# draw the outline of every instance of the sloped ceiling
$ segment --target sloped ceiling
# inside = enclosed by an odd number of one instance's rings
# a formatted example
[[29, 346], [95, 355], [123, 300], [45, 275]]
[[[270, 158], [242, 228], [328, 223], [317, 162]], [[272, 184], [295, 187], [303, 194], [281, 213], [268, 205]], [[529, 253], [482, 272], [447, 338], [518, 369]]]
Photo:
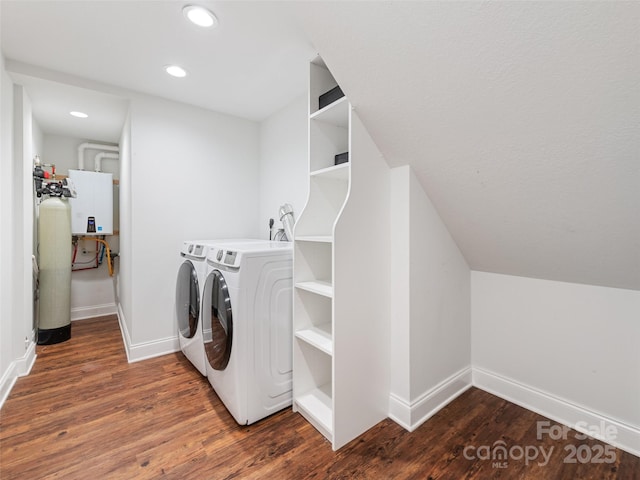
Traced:
[[362, 118], [391, 166], [411, 164], [473, 270], [640, 290], [640, 2], [312, 2], [296, 6], [307, 33]]
[[[308, 60], [319, 51], [360, 115], [391, 166], [410, 164], [473, 269], [500, 273], [640, 290], [640, 2], [335, 2], [223, 2], [203, 0], [219, 17], [221, 25], [214, 31], [195, 31], [181, 16], [182, 1], [2, 1], [2, 48], [8, 59], [260, 121], [303, 92]], [[162, 64], [181, 62], [191, 73], [184, 83], [158, 73]]]

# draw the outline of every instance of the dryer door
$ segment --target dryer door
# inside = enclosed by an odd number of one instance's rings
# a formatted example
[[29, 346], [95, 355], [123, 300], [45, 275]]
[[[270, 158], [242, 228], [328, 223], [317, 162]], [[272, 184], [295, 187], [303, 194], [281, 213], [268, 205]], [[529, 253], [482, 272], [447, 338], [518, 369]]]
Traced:
[[199, 317], [200, 303], [199, 287], [196, 269], [191, 261], [187, 260], [179, 268], [176, 286], [176, 313], [179, 332], [184, 338], [192, 338], [195, 334], [197, 329]]
[[203, 332], [206, 356], [211, 367], [216, 370], [223, 370], [227, 367], [231, 353], [233, 333], [233, 317], [230, 296], [227, 284], [223, 275], [219, 270], [213, 270], [207, 278], [205, 285], [203, 307], [204, 316]]

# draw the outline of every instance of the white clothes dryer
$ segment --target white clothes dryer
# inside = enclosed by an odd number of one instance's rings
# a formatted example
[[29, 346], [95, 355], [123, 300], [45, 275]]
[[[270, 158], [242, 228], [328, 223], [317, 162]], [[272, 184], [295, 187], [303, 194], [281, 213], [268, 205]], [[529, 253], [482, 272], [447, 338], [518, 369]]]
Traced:
[[[178, 270], [176, 285], [175, 308], [175, 320], [177, 325], [180, 347], [183, 353], [202, 375], [207, 376], [205, 353], [203, 343], [201, 313], [201, 302], [206, 273], [206, 258], [210, 245], [220, 240], [192, 240], [183, 242], [180, 252], [180, 256], [183, 261]], [[225, 241], [239, 243], [260, 243], [264, 240], [250, 239], [232, 239]]]
[[180, 251], [180, 255], [183, 261], [178, 270], [176, 285], [175, 308], [175, 316], [178, 329], [178, 334], [181, 350], [187, 358], [203, 375], [207, 375], [204, 351], [202, 347], [202, 333], [200, 309], [202, 292], [206, 270], [206, 259], [208, 247], [202, 243], [191, 241], [184, 241]]
[[234, 418], [241, 425], [251, 424], [292, 404], [292, 242], [265, 242], [260, 244], [218, 244], [210, 248], [207, 257], [208, 271], [203, 294], [203, 326], [207, 376], [213, 388]]

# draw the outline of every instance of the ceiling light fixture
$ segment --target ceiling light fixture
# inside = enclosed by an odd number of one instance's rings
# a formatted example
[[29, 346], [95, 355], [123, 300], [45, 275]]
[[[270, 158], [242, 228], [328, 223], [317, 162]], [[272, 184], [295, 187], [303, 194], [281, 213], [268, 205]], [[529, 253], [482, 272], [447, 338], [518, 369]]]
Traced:
[[70, 114], [71, 115], [78, 118], [88, 118], [88, 115], [85, 113], [78, 111], [71, 111]]
[[176, 65], [169, 65], [165, 66], [165, 72], [172, 76], [180, 78], [184, 77], [188, 74], [187, 73], [184, 69]]
[[205, 27], [213, 27], [217, 26], [218, 22], [217, 18], [212, 12], [205, 8], [200, 6], [192, 5], [188, 5], [183, 8], [183, 15], [193, 23], [198, 26]]

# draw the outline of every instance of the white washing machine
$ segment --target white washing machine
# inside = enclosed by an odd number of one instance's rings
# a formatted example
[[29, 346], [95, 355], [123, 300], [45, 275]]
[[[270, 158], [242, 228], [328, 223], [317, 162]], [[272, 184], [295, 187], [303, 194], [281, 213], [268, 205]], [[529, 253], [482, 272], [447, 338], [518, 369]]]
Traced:
[[214, 389], [236, 421], [242, 425], [251, 424], [292, 404], [292, 244], [288, 242], [265, 242], [258, 244], [218, 244], [210, 248], [207, 257], [208, 271], [203, 294], [203, 326], [207, 376]]
[[[201, 302], [207, 269], [206, 260], [209, 246], [220, 240], [195, 240], [191, 241], [184, 241], [180, 253], [183, 262], [179, 268], [176, 283], [175, 312], [175, 320], [177, 324], [180, 347], [187, 359], [205, 376], [207, 375], [205, 354], [203, 343], [203, 335], [201, 313]], [[247, 243], [262, 243], [264, 240], [250, 239], [233, 239], [226, 242]]]

